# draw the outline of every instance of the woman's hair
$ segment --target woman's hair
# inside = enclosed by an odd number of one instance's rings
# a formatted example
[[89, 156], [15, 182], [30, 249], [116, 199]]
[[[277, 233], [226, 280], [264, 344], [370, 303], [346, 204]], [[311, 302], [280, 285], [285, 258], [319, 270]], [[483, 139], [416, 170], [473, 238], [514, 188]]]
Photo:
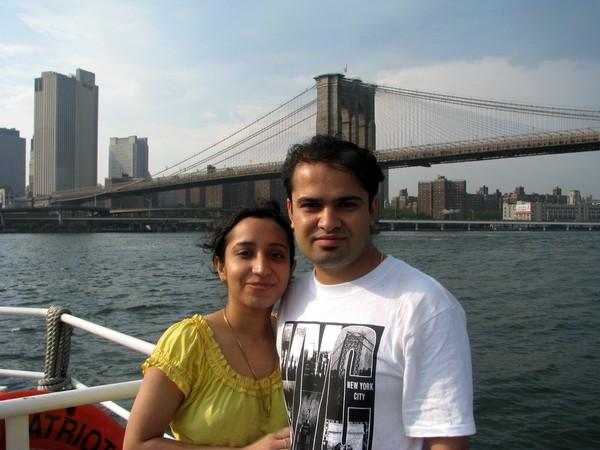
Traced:
[[212, 254], [212, 260], [214, 263], [217, 257], [220, 261], [224, 261], [227, 241], [230, 232], [238, 223], [247, 218], [261, 218], [270, 219], [276, 222], [282, 229], [286, 236], [290, 254], [290, 266], [293, 264], [295, 255], [294, 235], [288, 220], [281, 215], [279, 205], [273, 201], [267, 201], [262, 204], [254, 208], [249, 208], [243, 209], [234, 215], [229, 217], [217, 227], [207, 241], [203, 244], [203, 248], [208, 252]]

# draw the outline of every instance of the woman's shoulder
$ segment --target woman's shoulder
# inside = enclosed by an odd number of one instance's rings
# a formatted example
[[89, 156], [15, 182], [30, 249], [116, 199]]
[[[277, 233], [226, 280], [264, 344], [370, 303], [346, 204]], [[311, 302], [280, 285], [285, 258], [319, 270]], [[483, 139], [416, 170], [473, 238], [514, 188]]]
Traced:
[[163, 334], [158, 341], [157, 345], [153, 352], [144, 363], [142, 367], [144, 372], [148, 367], [153, 366], [158, 368], [187, 396], [196, 381], [204, 371], [204, 366], [206, 347], [212, 347], [206, 330], [207, 326], [202, 316], [195, 315], [181, 320], [171, 325]]
[[191, 344], [195, 341], [208, 341], [213, 340], [212, 335], [212, 331], [202, 315], [197, 314], [186, 318], [185, 318], [175, 323], [168, 327], [159, 340], [158, 345], [161, 346], [167, 346]]

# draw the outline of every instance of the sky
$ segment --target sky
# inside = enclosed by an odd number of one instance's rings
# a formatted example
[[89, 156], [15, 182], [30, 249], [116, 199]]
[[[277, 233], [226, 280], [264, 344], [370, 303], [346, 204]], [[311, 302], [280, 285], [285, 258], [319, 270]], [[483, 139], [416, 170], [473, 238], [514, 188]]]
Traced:
[[[148, 0], [58, 1], [0, 0], [0, 127], [17, 128], [27, 140], [27, 152], [33, 131], [33, 80], [46, 70], [73, 75], [78, 67], [95, 73], [99, 91], [98, 178], [101, 183], [108, 174], [108, 138], [135, 135], [148, 138], [151, 174], [180, 161], [238, 129], [314, 84], [315, 75], [342, 72], [347, 65], [347, 76], [393, 87], [536, 104], [600, 109], [600, 2], [593, 0], [510, 0], [496, 1], [478, 0], [298, 1], [176, 0], [167, 2]], [[390, 193], [395, 194], [405, 186], [415, 196], [418, 180], [433, 180], [437, 175], [467, 180], [467, 192], [475, 192], [482, 185], [508, 193], [521, 184], [528, 192], [549, 193], [556, 186], [600, 198], [600, 152], [437, 165], [427, 168], [394, 169], [390, 173]]]

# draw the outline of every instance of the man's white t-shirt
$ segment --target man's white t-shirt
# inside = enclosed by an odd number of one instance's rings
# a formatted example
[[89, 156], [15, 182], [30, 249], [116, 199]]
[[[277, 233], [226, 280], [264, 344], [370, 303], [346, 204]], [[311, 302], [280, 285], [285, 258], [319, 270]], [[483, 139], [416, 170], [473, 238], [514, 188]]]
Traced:
[[313, 272], [302, 275], [291, 284], [279, 309], [277, 336], [286, 401], [291, 424], [295, 450], [311, 449], [421, 450], [423, 437], [464, 436], [476, 433], [472, 409], [472, 380], [470, 350], [464, 311], [455, 298], [435, 280], [396, 258], [388, 257], [372, 271], [359, 279], [336, 285], [323, 285], [317, 281]]

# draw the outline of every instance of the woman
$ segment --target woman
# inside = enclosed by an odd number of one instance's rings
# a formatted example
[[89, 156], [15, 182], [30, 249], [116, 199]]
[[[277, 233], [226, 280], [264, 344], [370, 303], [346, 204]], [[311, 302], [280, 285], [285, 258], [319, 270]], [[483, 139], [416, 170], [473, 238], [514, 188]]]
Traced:
[[[213, 263], [220, 279], [227, 286], [227, 303], [224, 309], [203, 316], [197, 315], [172, 325], [161, 337], [155, 350], [144, 364], [144, 380], [134, 403], [125, 434], [124, 449], [244, 448], [253, 450], [290, 448], [290, 439], [273, 329], [272, 307], [285, 291], [294, 268], [294, 237], [288, 223], [272, 205], [261, 208], [243, 210], [216, 232], [207, 247], [212, 251]], [[163, 438], [163, 433], [169, 423], [177, 441]]]

